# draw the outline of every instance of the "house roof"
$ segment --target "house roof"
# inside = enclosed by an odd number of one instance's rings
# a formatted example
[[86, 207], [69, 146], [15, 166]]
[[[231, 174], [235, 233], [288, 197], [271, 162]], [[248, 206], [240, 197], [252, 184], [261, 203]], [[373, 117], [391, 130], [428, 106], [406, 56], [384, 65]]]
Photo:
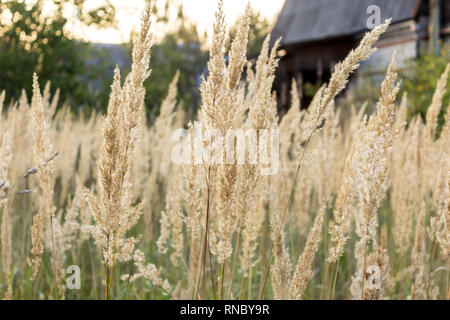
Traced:
[[286, 0], [272, 33], [272, 38], [282, 37], [282, 45], [289, 45], [310, 42], [339, 37], [348, 36], [367, 30], [367, 20], [369, 16], [366, 9], [371, 5], [378, 5], [381, 10], [381, 21], [392, 17], [392, 23], [394, 23], [414, 18], [421, 0]]

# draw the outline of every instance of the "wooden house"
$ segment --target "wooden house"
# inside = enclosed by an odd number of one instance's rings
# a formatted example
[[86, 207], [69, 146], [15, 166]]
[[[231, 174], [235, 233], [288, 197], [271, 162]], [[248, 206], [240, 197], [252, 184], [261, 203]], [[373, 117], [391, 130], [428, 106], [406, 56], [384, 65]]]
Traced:
[[[396, 50], [399, 68], [404, 67], [406, 62], [417, 57], [421, 51], [421, 47], [426, 47], [431, 45], [433, 50], [439, 51], [439, 44], [443, 42], [450, 42], [450, 0], [286, 0], [272, 32], [272, 40], [282, 36], [281, 49], [279, 53], [281, 57], [279, 70], [275, 86], [280, 100], [279, 104], [281, 111], [288, 108], [288, 96], [292, 77], [296, 77], [301, 93], [305, 83], [318, 83], [328, 81], [335, 64], [344, 58], [352, 48], [356, 47], [363, 36], [370, 28], [377, 9], [382, 23], [385, 19], [392, 18], [392, 22], [390, 27], [377, 44], [379, 50], [363, 65], [363, 69], [374, 73], [383, 71], [390, 61], [393, 51]], [[308, 105], [309, 97], [302, 97], [303, 105]]]

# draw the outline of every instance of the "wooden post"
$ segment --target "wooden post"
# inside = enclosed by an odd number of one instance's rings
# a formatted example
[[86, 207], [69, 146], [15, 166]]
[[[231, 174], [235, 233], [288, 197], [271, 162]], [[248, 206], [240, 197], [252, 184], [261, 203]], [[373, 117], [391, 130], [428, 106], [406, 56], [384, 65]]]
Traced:
[[319, 58], [316, 63], [316, 67], [317, 71], [316, 73], [317, 79], [316, 83], [320, 83], [321, 85], [323, 78], [323, 63], [321, 59]]
[[441, 5], [440, 0], [430, 0], [430, 11], [429, 34], [429, 50], [436, 56], [440, 55], [440, 43], [439, 45], [440, 37], [440, 9]]
[[282, 110], [287, 110], [288, 108], [288, 83], [285, 81], [283, 81], [281, 85], [280, 103], [281, 109]]
[[[297, 85], [298, 89], [299, 101], [302, 102], [303, 96], [303, 75], [301, 71], [298, 71], [296, 74]], [[303, 108], [303, 104], [301, 102], [301, 108]], [[305, 107], [307, 107], [306, 105]]]

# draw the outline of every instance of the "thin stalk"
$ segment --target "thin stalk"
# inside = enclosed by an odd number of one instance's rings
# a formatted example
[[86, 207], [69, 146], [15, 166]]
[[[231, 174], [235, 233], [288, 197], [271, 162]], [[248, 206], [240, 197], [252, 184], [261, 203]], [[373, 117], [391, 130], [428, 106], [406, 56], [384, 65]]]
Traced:
[[250, 266], [250, 270], [248, 278], [247, 296], [247, 299], [250, 300], [251, 300], [251, 295], [252, 281], [252, 277], [251, 268]]
[[327, 300], [330, 300], [331, 292], [332, 290], [333, 276], [335, 264], [333, 263], [331, 263], [330, 273], [329, 278], [329, 283], [328, 287]]
[[327, 281], [328, 283], [328, 288], [332, 287], [331, 286], [331, 277], [332, 271], [329, 271], [329, 264], [330, 263], [326, 262], [324, 268], [323, 274], [324, 274], [322, 281], [320, 293], [320, 300], [323, 300], [327, 285]]
[[[50, 214], [51, 233], [52, 243], [52, 256], [53, 272], [56, 279], [57, 274], [56, 276], [55, 254], [54, 238], [53, 225], [53, 218]], [[55, 298], [57, 298], [57, 289], [55, 285], [53, 285], [55, 289]]]
[[[104, 263], [105, 271], [105, 300], [109, 300], [108, 292], [109, 274], [109, 268], [107, 262], [105, 265]], [[109, 243], [109, 235], [107, 235], [107, 243]], [[104, 253], [102, 248], [102, 257], [104, 257]]]
[[[365, 272], [366, 268], [367, 252], [368, 243], [367, 239], [365, 239], [364, 248], [364, 257], [362, 275], [362, 281], [361, 296], [361, 300], [362, 300], [364, 296], [365, 282]], [[368, 232], [368, 225], [367, 223], [367, 229], [366, 229]], [[367, 232], [366, 233], [367, 235]]]
[[34, 288], [35, 280], [32, 280], [31, 283], [31, 299], [29, 300], [33, 300], [34, 296]]
[[244, 286], [244, 282], [246, 278], [247, 277], [242, 276], [241, 281], [239, 293], [238, 300], [240, 300], [242, 295], [242, 291]]
[[[334, 264], [332, 264], [331, 269], [330, 271], [330, 263], [326, 261], [324, 275], [325, 275], [323, 284], [327, 284], [326, 283], [327, 279], [329, 281], [327, 297], [327, 300], [331, 299], [330, 298], [330, 290], [333, 273]], [[325, 238], [323, 240], [324, 244], [324, 251], [328, 253], [328, 234], [329, 233], [325, 232], [323, 237]], [[328, 216], [326, 213], [324, 216], [324, 222], [325, 230], [328, 230]], [[319, 204], [320, 203], [326, 203], [326, 201], [320, 200]], [[322, 295], [324, 293], [321, 289], [321, 299], [323, 298]], [[323, 285], [322, 289], [325, 289], [325, 285]]]
[[125, 299], [128, 300], [129, 287], [131, 275], [132, 273], [132, 264], [134, 260], [134, 254], [133, 257], [130, 261], [129, 264], [129, 270], [128, 275], [129, 275], [127, 280], [126, 293]]
[[208, 250], [209, 254], [210, 272], [212, 287], [214, 299], [216, 299], [216, 295], [215, 280], [215, 273], [212, 264], [212, 259], [211, 250]]
[[110, 298], [112, 285], [114, 267], [116, 248], [117, 239], [118, 233], [116, 229], [114, 237], [114, 242], [112, 260], [112, 264], [110, 272], [109, 280], [108, 285], [108, 295]]
[[450, 289], [449, 285], [450, 279], [450, 257], [448, 257], [447, 260], [447, 272], [446, 289], [446, 300], [450, 300]]
[[[259, 246], [260, 261], [266, 261], [266, 252], [268, 252], [269, 251], [267, 238], [262, 236], [261, 240], [260, 247]], [[263, 263], [259, 263], [259, 287], [257, 290], [257, 297], [262, 290], [263, 286], [263, 280], [262, 282], [265, 267]], [[266, 219], [265, 217], [266, 225], [266, 229], [268, 228], [268, 224], [267, 213], [266, 214]]]
[[[196, 279], [195, 281], [194, 296], [197, 300], [198, 297], [198, 293], [200, 282], [200, 278], [202, 267], [201, 269], [202, 258], [203, 258], [201, 253], [199, 256], [198, 262]], [[200, 240], [201, 241], [201, 245], [200, 252], [203, 253], [204, 241], [201, 239], [205, 237], [203, 235]]]
[[287, 210], [292, 197], [295, 190], [296, 180], [297, 180], [306, 149], [312, 137], [312, 133], [305, 144], [294, 178], [291, 190], [288, 199], [286, 203], [281, 222], [280, 227], [277, 232], [274, 245], [272, 249], [271, 256], [264, 278], [263, 285], [260, 295], [260, 299], [262, 300], [264, 296], [266, 286], [272, 263], [274, 258], [275, 248], [277, 247], [284, 224], [287, 213]]
[[[210, 206], [210, 192], [211, 194], [210, 185], [208, 181], [207, 186], [207, 208], [206, 212], [205, 231], [204, 241], [203, 270], [203, 297], [205, 300], [206, 294], [206, 264], [207, 252], [208, 242], [209, 226]], [[209, 166], [208, 171], [208, 178], [207, 180], [209, 181], [210, 174], [210, 170], [211, 168]]]
[[426, 290], [426, 296], [427, 300], [429, 296], [429, 291], [430, 283], [431, 279], [432, 267], [433, 262], [436, 248], [436, 243], [435, 239], [433, 239], [431, 247], [431, 251], [429, 264], [429, 268], [427, 277]]
[[241, 228], [239, 228], [239, 231], [236, 240], [235, 253], [234, 251], [233, 261], [230, 278], [230, 283], [228, 293], [228, 300], [230, 299], [231, 295], [233, 280], [235, 269], [237, 259], [237, 255], [239, 248], [240, 242]]
[[333, 287], [332, 291], [332, 295], [331, 300], [334, 300], [335, 291], [336, 287], [338, 272], [340, 261], [340, 259], [338, 259], [336, 266], [335, 274], [334, 279]]
[[105, 278], [105, 300], [109, 300], [109, 295], [108, 286], [110, 273], [109, 271], [109, 267], [106, 267]]
[[221, 280], [219, 290], [219, 296], [220, 300], [223, 300], [223, 297], [224, 281], [226, 261], [224, 261], [221, 265]]

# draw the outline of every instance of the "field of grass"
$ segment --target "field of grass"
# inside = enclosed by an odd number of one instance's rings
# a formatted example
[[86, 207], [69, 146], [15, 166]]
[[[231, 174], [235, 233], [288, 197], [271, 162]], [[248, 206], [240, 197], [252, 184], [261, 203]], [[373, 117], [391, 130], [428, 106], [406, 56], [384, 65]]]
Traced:
[[[374, 52], [377, 41], [389, 26], [389, 20], [369, 32], [360, 43], [335, 69], [330, 81], [319, 89], [309, 107], [301, 111], [295, 80], [292, 87], [290, 110], [280, 119], [272, 87], [278, 63], [277, 41], [270, 47], [268, 37], [254, 66], [245, 60], [250, 18], [250, 7], [244, 15], [229, 51], [225, 53], [227, 31], [220, 2], [215, 22], [207, 77], [200, 86], [202, 103], [195, 122], [188, 122], [182, 107], [177, 104], [177, 74], [170, 86], [157, 119], [150, 124], [145, 114], [143, 82], [157, 66], [150, 65], [151, 33], [151, 3], [143, 11], [141, 30], [134, 44], [131, 71], [128, 75], [114, 74], [107, 114], [92, 114], [87, 118], [73, 114], [67, 105], [58, 108], [58, 94], [48, 84], [41, 90], [37, 74], [33, 79], [32, 99], [24, 91], [21, 100], [7, 103], [1, 94], [0, 147], [1, 276], [0, 297], [7, 299], [415, 299], [450, 299], [450, 108], [441, 101], [448, 87], [449, 65], [439, 81], [424, 121], [419, 116], [407, 120], [408, 96], [398, 97], [400, 81], [396, 71], [395, 53], [379, 91], [379, 99], [372, 115], [366, 112], [367, 105], [341, 108], [335, 98], [346, 86], [350, 75]], [[261, 153], [244, 153], [244, 162], [225, 162], [218, 150], [225, 149], [225, 140], [206, 138], [213, 129], [223, 136], [229, 129], [242, 129], [255, 133], [256, 143], [272, 156], [264, 163]], [[193, 152], [183, 164], [176, 164], [174, 131], [184, 127], [185, 141]], [[446, 108], [445, 125], [438, 127], [438, 114]], [[204, 135], [199, 145], [193, 140], [196, 129]], [[232, 139], [230, 148], [237, 151], [238, 142]], [[249, 136], [246, 143], [249, 151], [253, 142]]]

